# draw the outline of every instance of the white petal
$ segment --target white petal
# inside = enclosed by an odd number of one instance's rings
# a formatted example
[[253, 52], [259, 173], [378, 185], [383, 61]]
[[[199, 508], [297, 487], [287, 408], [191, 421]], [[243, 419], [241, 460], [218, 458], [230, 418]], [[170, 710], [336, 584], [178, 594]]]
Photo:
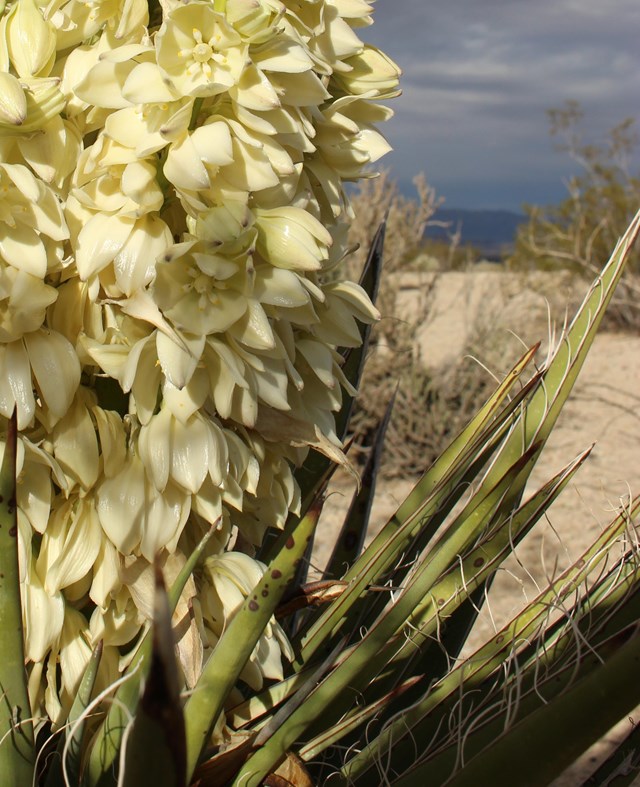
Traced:
[[130, 296], [136, 291], [142, 289], [152, 280], [155, 273], [155, 259], [161, 255], [172, 242], [172, 235], [165, 222], [154, 216], [146, 215], [136, 222], [123, 246], [116, 254], [114, 258], [114, 265], [116, 282], [125, 295]]
[[171, 462], [171, 427], [172, 417], [170, 412], [163, 408], [157, 415], [153, 416], [148, 424], [141, 428], [138, 443], [138, 451], [142, 462], [148, 474], [152, 480], [157, 490], [161, 492], [165, 489], [168, 482]]
[[3, 231], [0, 237], [0, 253], [7, 263], [17, 268], [41, 279], [45, 277], [47, 270], [47, 255], [41, 238], [33, 229], [20, 225], [13, 228], [3, 227]]
[[184, 342], [180, 345], [163, 333], [159, 332], [156, 335], [156, 345], [158, 353], [158, 358], [164, 374], [175, 387], [181, 389], [189, 382], [201, 357], [205, 342], [205, 337], [193, 337], [189, 339], [182, 337]]
[[97, 441], [92, 419], [87, 409], [83, 404], [76, 402], [54, 429], [53, 436], [53, 444], [55, 457], [67, 475], [82, 485], [84, 489], [89, 489], [97, 479], [99, 471], [99, 457]]
[[186, 425], [172, 419], [170, 460], [171, 464], [171, 476], [176, 483], [189, 492], [196, 493], [202, 484], [207, 474], [211, 457], [211, 442], [207, 426], [201, 418], [194, 416]]
[[44, 534], [37, 562], [37, 568], [40, 574], [45, 577], [45, 589], [51, 595], [81, 579], [90, 573], [99, 551], [102, 535], [98, 519], [92, 501], [72, 498], [55, 511]]
[[49, 467], [32, 462], [29, 467], [28, 478], [28, 483], [19, 483], [17, 491], [17, 500], [19, 508], [24, 512], [34, 530], [42, 534], [46, 528], [50, 513], [52, 487]]
[[53, 415], [60, 418], [67, 412], [80, 381], [80, 364], [73, 346], [60, 334], [54, 331], [47, 332], [43, 330], [26, 335], [24, 339], [32, 369], [44, 401]]
[[165, 79], [156, 63], [144, 62], [135, 66], [125, 81], [121, 94], [132, 104], [159, 103], [169, 103], [179, 98], [169, 82]]
[[143, 518], [144, 509], [150, 502], [146, 497], [147, 489], [142, 462], [136, 456], [130, 456], [118, 474], [104, 481], [97, 490], [97, 512], [104, 532], [121, 554], [130, 554], [139, 545], [142, 536]]
[[103, 462], [103, 471], [106, 477], [113, 476], [120, 468], [126, 459], [126, 439], [122, 419], [118, 413], [95, 406], [92, 410], [97, 424]]
[[107, 607], [109, 598], [120, 588], [120, 562], [118, 554], [112, 543], [107, 538], [102, 538], [100, 548], [93, 567], [93, 579], [89, 594], [91, 599], [101, 608]]
[[134, 227], [134, 220], [126, 218], [99, 213], [94, 216], [84, 226], [79, 234], [76, 246], [76, 265], [81, 279], [86, 280], [100, 271], [108, 265], [121, 250]]
[[230, 164], [234, 161], [233, 156], [231, 135], [228, 124], [222, 121], [214, 121], [198, 128], [191, 134], [191, 141], [201, 160], [208, 164], [217, 166]]
[[58, 592], [51, 596], [45, 591], [34, 566], [31, 566], [27, 581], [21, 586], [24, 594], [23, 611], [25, 627], [25, 659], [34, 662], [42, 661], [53, 645], [57, 643], [63, 627], [65, 606], [62, 594]]
[[183, 138], [171, 145], [163, 169], [165, 177], [177, 188], [196, 191], [210, 188], [210, 182], [209, 175], [190, 135], [186, 134]]
[[151, 562], [160, 549], [166, 549], [171, 552], [175, 551], [178, 541], [190, 512], [190, 497], [170, 483], [162, 495], [157, 496], [150, 507], [146, 512], [144, 534], [140, 546], [140, 553]]
[[25, 429], [32, 420], [36, 407], [31, 378], [31, 370], [26, 350], [22, 341], [19, 341], [0, 346], [0, 411], [6, 418], [10, 418], [15, 406], [17, 408], [18, 429]]

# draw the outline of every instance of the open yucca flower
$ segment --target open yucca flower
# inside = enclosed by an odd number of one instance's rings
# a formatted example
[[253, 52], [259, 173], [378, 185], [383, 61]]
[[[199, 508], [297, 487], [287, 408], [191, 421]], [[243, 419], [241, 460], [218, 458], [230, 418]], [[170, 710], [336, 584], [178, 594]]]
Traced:
[[[493, 783], [516, 762], [521, 783], [542, 784], [640, 699], [624, 671], [638, 659], [636, 540], [579, 592], [636, 519], [637, 506], [623, 511], [589, 552], [470, 660], [455, 663], [491, 578], [514, 544], [531, 528], [578, 467], [579, 459], [523, 504], [523, 487], [572, 386], [638, 231], [637, 218], [556, 350], [528, 382], [521, 382], [534, 353], [527, 353], [483, 408], [432, 467], [368, 549], [359, 554], [376, 471], [377, 446], [322, 583], [306, 585], [304, 563], [332, 466], [346, 461], [341, 447], [359, 374], [382, 254], [383, 231], [378, 232], [361, 285], [339, 279], [350, 213], [343, 187], [388, 150], [376, 127], [390, 112], [376, 102], [397, 93], [398, 69], [385, 55], [361, 42], [357, 31], [372, 20], [364, 0], [227, 0], [154, 3], [17, 1], [4, 7], [0, 21], [0, 180], [2, 187], [0, 258], [0, 777], [8, 783], [54, 785], [394, 783]], [[548, 618], [553, 605], [569, 610], [559, 619]]]

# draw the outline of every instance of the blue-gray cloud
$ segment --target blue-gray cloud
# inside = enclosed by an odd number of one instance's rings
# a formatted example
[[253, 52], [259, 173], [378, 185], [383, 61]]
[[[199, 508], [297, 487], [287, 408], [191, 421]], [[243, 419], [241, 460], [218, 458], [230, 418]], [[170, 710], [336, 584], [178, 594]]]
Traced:
[[640, 82], [640, 4], [633, 0], [457, 0], [434, 4], [424, 0], [377, 0], [373, 26], [361, 31], [361, 37], [385, 50], [403, 68], [403, 95], [392, 103], [397, 114], [384, 130], [395, 150], [387, 160], [398, 180], [407, 181], [422, 168], [451, 205], [516, 207], [524, 201], [536, 202], [562, 198], [562, 178], [571, 172], [571, 161], [556, 152], [548, 135], [546, 109], [562, 105], [567, 98], [580, 101], [585, 111], [585, 129], [595, 138], [626, 117], [637, 114]]

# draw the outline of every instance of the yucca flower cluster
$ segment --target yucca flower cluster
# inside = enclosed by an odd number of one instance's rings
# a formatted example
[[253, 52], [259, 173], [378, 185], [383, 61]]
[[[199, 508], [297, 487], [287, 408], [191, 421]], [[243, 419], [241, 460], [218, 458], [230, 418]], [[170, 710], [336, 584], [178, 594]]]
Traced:
[[[124, 669], [151, 614], [154, 559], [159, 561], [170, 583], [203, 533], [215, 527], [205, 563], [188, 585], [174, 617], [185, 684], [191, 686], [230, 617], [265, 570], [253, 555], [268, 526], [281, 526], [300, 501], [292, 470], [310, 446], [336, 456], [340, 449], [333, 421], [346, 384], [336, 348], [359, 344], [357, 321], [373, 322], [378, 314], [361, 288], [335, 272], [345, 253], [350, 208], [344, 188], [389, 149], [376, 127], [391, 111], [375, 102], [397, 94], [398, 67], [377, 49], [362, 43], [356, 31], [371, 22], [372, 6], [362, 0], [161, 0], [160, 5], [142, 0], [17, 0], [3, 6], [0, 33], [0, 454], [8, 420], [16, 409], [20, 437], [18, 453], [18, 510], [23, 608], [31, 703], [34, 718], [63, 719], [95, 643], [104, 640], [100, 685], [110, 684]], [[242, 678], [253, 687], [280, 675], [289, 644], [275, 622], [261, 640]]]

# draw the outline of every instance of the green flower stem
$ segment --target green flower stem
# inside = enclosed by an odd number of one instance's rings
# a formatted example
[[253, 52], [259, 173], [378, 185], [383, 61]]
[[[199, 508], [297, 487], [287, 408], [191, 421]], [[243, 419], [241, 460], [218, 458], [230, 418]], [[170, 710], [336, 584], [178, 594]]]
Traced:
[[34, 742], [25, 666], [18, 558], [18, 536], [16, 490], [17, 421], [15, 411], [8, 425], [3, 463], [0, 472], [0, 727], [0, 775], [3, 779], [9, 777], [14, 785], [31, 785], [34, 771]]

